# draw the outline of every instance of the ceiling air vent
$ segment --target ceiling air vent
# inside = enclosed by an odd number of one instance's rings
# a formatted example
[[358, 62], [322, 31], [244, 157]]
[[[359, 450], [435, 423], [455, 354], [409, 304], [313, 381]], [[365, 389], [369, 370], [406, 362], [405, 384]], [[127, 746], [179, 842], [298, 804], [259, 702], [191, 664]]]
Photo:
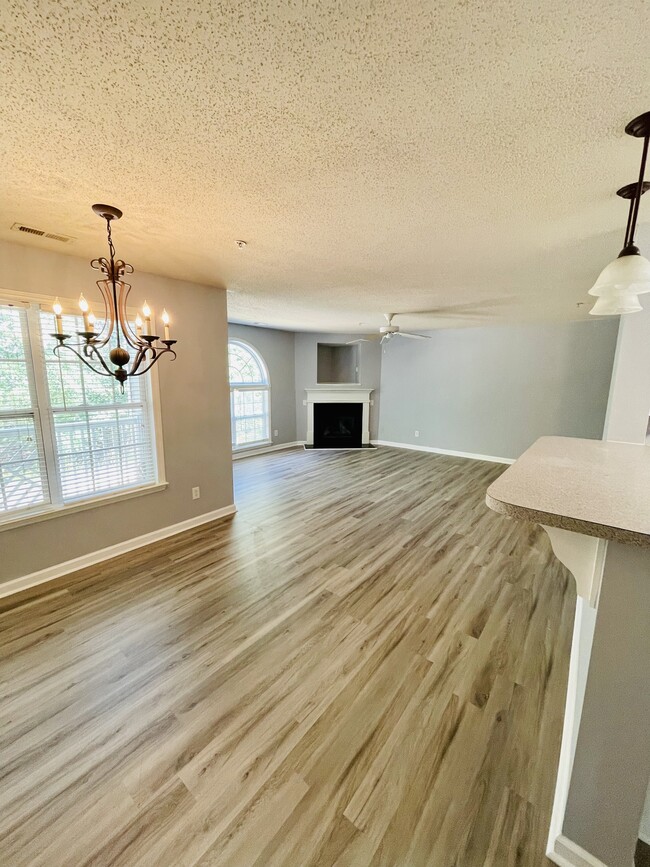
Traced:
[[57, 233], [53, 233], [27, 226], [17, 222], [11, 226], [11, 230], [20, 232], [40, 237], [43, 237], [65, 243], [75, 240], [71, 237]]

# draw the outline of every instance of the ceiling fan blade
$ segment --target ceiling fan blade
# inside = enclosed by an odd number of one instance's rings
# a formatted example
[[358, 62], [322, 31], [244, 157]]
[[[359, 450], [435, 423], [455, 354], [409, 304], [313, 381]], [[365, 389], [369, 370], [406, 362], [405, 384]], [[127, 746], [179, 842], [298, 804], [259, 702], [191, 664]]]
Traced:
[[418, 334], [399, 331], [396, 336], [400, 336], [412, 339], [430, 339], [431, 335]]
[[362, 342], [372, 342], [376, 341], [380, 339], [380, 335], [379, 334], [375, 335], [369, 335], [364, 338], [358, 338], [354, 340], [348, 341], [345, 344], [348, 345], [358, 344]]
[[490, 316], [490, 311], [485, 308], [494, 308], [503, 306], [512, 303], [512, 297], [500, 297], [484, 299], [479, 299], [473, 302], [451, 304], [433, 307], [426, 310], [405, 311], [395, 315], [406, 316], [426, 315], [433, 316], [467, 315], [469, 317], [482, 313]]

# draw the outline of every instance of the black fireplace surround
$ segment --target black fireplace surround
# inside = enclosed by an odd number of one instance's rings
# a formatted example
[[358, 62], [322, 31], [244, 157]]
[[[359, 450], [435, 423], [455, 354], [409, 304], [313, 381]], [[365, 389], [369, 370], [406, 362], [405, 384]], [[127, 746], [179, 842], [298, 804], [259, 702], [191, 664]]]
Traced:
[[326, 403], [314, 403], [313, 409], [314, 437], [313, 448], [362, 448], [362, 425], [363, 403]]

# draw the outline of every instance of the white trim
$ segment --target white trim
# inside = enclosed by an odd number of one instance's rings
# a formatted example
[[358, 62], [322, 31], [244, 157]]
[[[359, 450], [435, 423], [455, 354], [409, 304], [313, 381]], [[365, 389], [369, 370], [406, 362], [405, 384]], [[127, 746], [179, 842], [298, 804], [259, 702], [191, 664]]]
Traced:
[[380, 440], [370, 440], [373, 445], [420, 451], [438, 454], [496, 463], [509, 464], [513, 464], [516, 459], [500, 457], [454, 450], [445, 449], [421, 445]]
[[314, 440], [314, 403], [362, 403], [362, 424], [361, 437], [362, 445], [370, 444], [369, 422], [370, 418], [370, 406], [374, 403], [369, 396], [375, 389], [351, 385], [330, 385], [309, 388], [305, 389], [307, 395], [302, 404], [307, 406], [307, 418], [306, 445], [313, 446]]
[[246, 457], [265, 454], [267, 453], [299, 447], [304, 445], [304, 441], [296, 441], [288, 443], [272, 444], [257, 448], [253, 446], [247, 449], [243, 447], [239, 448], [232, 453], [232, 460], [234, 461], [242, 459]]
[[595, 624], [595, 612], [584, 597], [578, 596], [576, 602], [572, 642], [570, 657], [561, 745], [547, 847], [549, 853], [554, 851], [557, 840], [563, 839], [562, 831], [566, 809], [584, 697]]
[[160, 482], [136, 488], [121, 489], [100, 496], [60, 505], [49, 504], [23, 513], [19, 516], [0, 521], [0, 532], [58, 517], [62, 517], [68, 514], [82, 511], [161, 491], [168, 487], [168, 482]]
[[370, 395], [375, 389], [352, 384], [331, 384], [314, 387], [306, 388], [307, 398], [303, 403], [318, 402], [335, 402], [337, 403], [348, 402], [356, 403], [361, 402], [371, 402]]
[[[561, 834], [556, 837], [552, 846], [548, 849], [546, 854], [549, 859], [559, 867], [609, 867], [606, 864], [571, 840]], [[634, 867], [631, 862], [630, 867]]]
[[46, 568], [22, 577], [10, 580], [0, 585], [0, 597], [4, 597], [58, 578], [65, 575], [97, 564], [177, 534], [233, 514], [237, 511], [235, 505], [231, 504], [227, 506], [145, 534]]

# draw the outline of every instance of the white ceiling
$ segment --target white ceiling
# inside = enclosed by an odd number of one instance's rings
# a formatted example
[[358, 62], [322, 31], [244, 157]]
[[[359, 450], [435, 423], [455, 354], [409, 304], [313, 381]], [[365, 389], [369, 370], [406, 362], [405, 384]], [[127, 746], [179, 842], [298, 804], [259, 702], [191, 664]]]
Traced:
[[[582, 318], [589, 307], [576, 308], [599, 271], [620, 250], [627, 206], [613, 195], [617, 187], [636, 179], [642, 146], [622, 133], [626, 121], [650, 108], [650, 4], [644, 0], [485, 0], [470, 2], [245, 0], [241, 2], [134, 0], [42, 2], [5, 1], [0, 16], [3, 28], [0, 238], [89, 258], [104, 253], [103, 229], [89, 205], [104, 200], [126, 211], [115, 231], [118, 254], [142, 270], [228, 287], [231, 316], [238, 320], [302, 329], [357, 330], [382, 323], [382, 311], [420, 311], [452, 305], [455, 316], [416, 315], [396, 320], [411, 329], [475, 323], [475, 309], [491, 321]], [[69, 247], [9, 231], [15, 221], [76, 237]], [[650, 221], [650, 202], [644, 202], [641, 219]], [[650, 247], [650, 223], [640, 235]], [[244, 251], [235, 246], [238, 237], [249, 242]]]

